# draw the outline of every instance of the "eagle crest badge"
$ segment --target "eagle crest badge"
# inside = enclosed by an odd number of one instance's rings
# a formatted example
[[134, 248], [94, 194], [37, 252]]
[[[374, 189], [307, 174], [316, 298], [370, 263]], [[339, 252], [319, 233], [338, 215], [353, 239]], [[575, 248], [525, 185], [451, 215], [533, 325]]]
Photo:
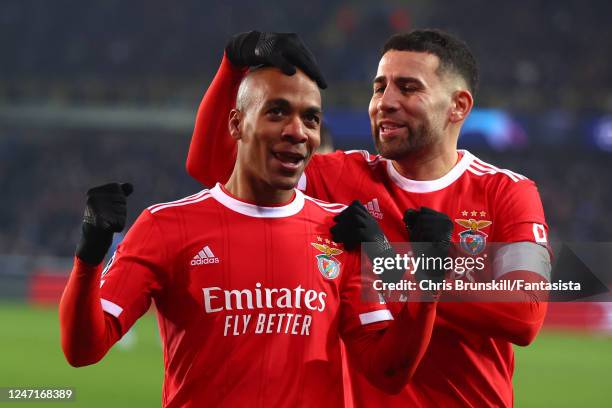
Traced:
[[471, 219], [457, 219], [455, 220], [458, 224], [467, 229], [459, 233], [460, 243], [461, 248], [469, 254], [474, 256], [479, 254], [485, 249], [487, 237], [488, 235], [480, 230], [492, 224], [492, 221], [486, 220], [477, 220], [469, 218]]
[[339, 260], [334, 257], [344, 252], [340, 249], [331, 247], [329, 245], [317, 243], [311, 243], [312, 246], [322, 253], [316, 255], [317, 265], [319, 270], [324, 277], [328, 279], [334, 279], [339, 276], [341, 264]]

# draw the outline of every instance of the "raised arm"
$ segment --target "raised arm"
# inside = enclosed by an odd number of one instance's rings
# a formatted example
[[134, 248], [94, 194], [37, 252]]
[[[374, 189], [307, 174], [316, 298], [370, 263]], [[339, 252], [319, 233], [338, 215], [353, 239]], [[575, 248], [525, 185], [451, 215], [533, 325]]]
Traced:
[[61, 340], [62, 349], [67, 360], [72, 366], [77, 367], [93, 364], [102, 359], [107, 352], [121, 337], [120, 330], [114, 317], [104, 312], [101, 305], [100, 290], [100, 283], [101, 265], [94, 266], [86, 264], [77, 257], [75, 257], [73, 269], [61, 300], [59, 309]]
[[117, 323], [113, 317], [104, 313], [101, 303], [100, 288], [101, 263], [112, 242], [113, 233], [121, 231], [125, 227], [126, 213], [126, 198], [132, 191], [132, 185], [113, 183], [91, 189], [87, 192], [87, 201], [83, 223], [81, 240], [77, 248], [72, 272], [60, 302], [59, 315], [60, 319], [62, 348], [69, 363], [74, 366], [88, 365], [99, 361], [120, 337], [120, 330]]
[[235, 67], [225, 53], [220, 67], [204, 96], [198, 109], [194, 129], [186, 163], [186, 169], [190, 175], [205, 186], [213, 186], [218, 182], [225, 183], [229, 177], [233, 169], [236, 157], [236, 141], [230, 137], [228, 126], [228, 120], [230, 112], [234, 107], [239, 86], [248, 68]]
[[212, 186], [218, 182], [226, 182], [233, 170], [236, 154], [236, 143], [229, 135], [228, 122], [230, 112], [235, 106], [238, 89], [248, 68], [263, 65], [276, 66], [288, 75], [293, 75], [298, 67], [323, 88], [327, 86], [312, 54], [305, 46], [297, 35], [292, 33], [264, 33], [253, 31], [235, 35], [229, 40], [219, 69], [201, 102], [198, 110], [186, 165], [188, 173], [205, 186]]
[[161, 287], [158, 271], [165, 270], [168, 266], [164, 235], [149, 211], [145, 210], [130, 229], [103, 272], [100, 264], [111, 243], [113, 232], [120, 232], [125, 224], [126, 212], [126, 197], [131, 191], [131, 187], [114, 183], [89, 190], [83, 226], [83, 236], [76, 252], [74, 267], [60, 303], [61, 342], [64, 353], [69, 363], [75, 367], [93, 364], [100, 360], [118, 339], [126, 333], [137, 319], [147, 311], [154, 295]]

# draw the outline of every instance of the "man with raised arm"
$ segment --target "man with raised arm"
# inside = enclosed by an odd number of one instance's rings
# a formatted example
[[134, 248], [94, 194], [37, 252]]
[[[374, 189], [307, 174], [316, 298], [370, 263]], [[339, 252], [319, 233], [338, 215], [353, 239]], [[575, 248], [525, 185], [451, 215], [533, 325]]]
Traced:
[[[345, 151], [313, 156], [297, 187], [314, 197], [347, 204], [355, 200], [362, 201], [391, 241], [431, 242], [437, 245], [446, 244], [449, 236], [468, 257], [482, 254], [490, 242], [504, 243], [492, 262], [496, 267], [481, 279], [522, 280], [528, 282], [541, 282], [550, 280], [550, 256], [547, 239], [548, 227], [535, 183], [524, 176], [482, 161], [468, 151], [456, 148], [460, 130], [473, 107], [478, 75], [476, 60], [465, 43], [449, 34], [438, 30], [417, 30], [409, 33], [394, 35], [384, 45], [377, 71], [373, 79], [369, 113], [373, 137], [379, 156], [363, 151]], [[512, 302], [486, 302], [440, 303], [430, 346], [411, 383], [398, 396], [389, 396], [370, 386], [358, 372], [353, 371], [353, 391], [357, 406], [513, 406], [512, 378], [514, 367], [513, 344], [524, 346], [532, 342], [541, 327], [546, 311], [545, 299], [535, 292], [520, 290], [512, 294]], [[200, 105], [187, 162], [187, 172], [205, 185], [227, 180], [234, 166], [236, 146], [221, 118], [228, 115], [235, 103], [236, 87], [251, 62], [243, 56], [258, 55], [259, 63], [278, 64], [278, 55], [293, 55], [303, 49], [283, 39], [285, 34], [251, 32], [235, 36], [229, 42], [219, 70]], [[281, 62], [301, 67], [302, 59], [290, 58]], [[453, 273], [449, 279], [469, 279], [465, 274]], [[272, 43], [253, 39], [275, 38]], [[348, 223], [344, 219], [342, 229], [348, 231]], [[252, 40], [248, 43], [237, 41], [248, 37]], [[443, 294], [441, 300], [448, 300], [448, 294]]]
[[[124, 229], [127, 197], [133, 189], [129, 184], [113, 183], [91, 189], [88, 194], [81, 241], [77, 249], [73, 269], [60, 304], [62, 346], [67, 359], [72, 366], [95, 364], [155, 302], [163, 346], [165, 371], [162, 401], [164, 407], [240, 406], [293, 407], [341, 407], [349, 397], [343, 389], [341, 338], [352, 361], [374, 385], [386, 392], [398, 392], [413, 375], [429, 341], [435, 318], [436, 302], [417, 302], [409, 304], [393, 318], [383, 303], [362, 301], [362, 288], [358, 254], [333, 241], [330, 232], [334, 217], [346, 207], [310, 198], [294, 187], [319, 143], [321, 99], [317, 84], [300, 70], [289, 76], [271, 66], [249, 72], [238, 89], [238, 101], [229, 118], [230, 133], [237, 146], [236, 164], [229, 180], [181, 200], [149, 206], [135, 222], [103, 272], [101, 263], [115, 233]], [[383, 236], [374, 220], [366, 218], [368, 236]]]

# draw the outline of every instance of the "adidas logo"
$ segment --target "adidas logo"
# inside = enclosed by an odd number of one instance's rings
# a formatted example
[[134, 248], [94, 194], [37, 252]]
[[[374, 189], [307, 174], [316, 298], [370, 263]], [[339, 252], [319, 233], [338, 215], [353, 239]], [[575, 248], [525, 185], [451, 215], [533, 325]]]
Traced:
[[198, 252], [193, 258], [190, 263], [193, 266], [209, 264], [216, 264], [220, 262], [218, 257], [215, 256], [209, 247], [210, 246], [206, 246]]
[[379, 206], [378, 199], [374, 198], [366, 204], [366, 207], [369, 213], [375, 218], [379, 219], [383, 219], [384, 215]]

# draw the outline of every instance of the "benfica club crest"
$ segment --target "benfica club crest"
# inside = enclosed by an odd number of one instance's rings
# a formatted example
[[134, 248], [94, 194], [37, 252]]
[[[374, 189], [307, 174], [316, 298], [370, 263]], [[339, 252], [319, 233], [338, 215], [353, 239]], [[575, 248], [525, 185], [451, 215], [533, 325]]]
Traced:
[[468, 229], [459, 233], [460, 241], [460, 245], [463, 250], [472, 255], [476, 255], [483, 251], [486, 245], [487, 234], [479, 230], [492, 224], [492, 222], [487, 220], [461, 219], [455, 219], [456, 223]]
[[335, 279], [339, 275], [341, 263], [334, 256], [342, 253], [343, 251], [337, 248], [333, 248], [325, 244], [311, 243], [313, 247], [322, 252], [316, 256], [318, 269], [325, 278], [330, 279]]

